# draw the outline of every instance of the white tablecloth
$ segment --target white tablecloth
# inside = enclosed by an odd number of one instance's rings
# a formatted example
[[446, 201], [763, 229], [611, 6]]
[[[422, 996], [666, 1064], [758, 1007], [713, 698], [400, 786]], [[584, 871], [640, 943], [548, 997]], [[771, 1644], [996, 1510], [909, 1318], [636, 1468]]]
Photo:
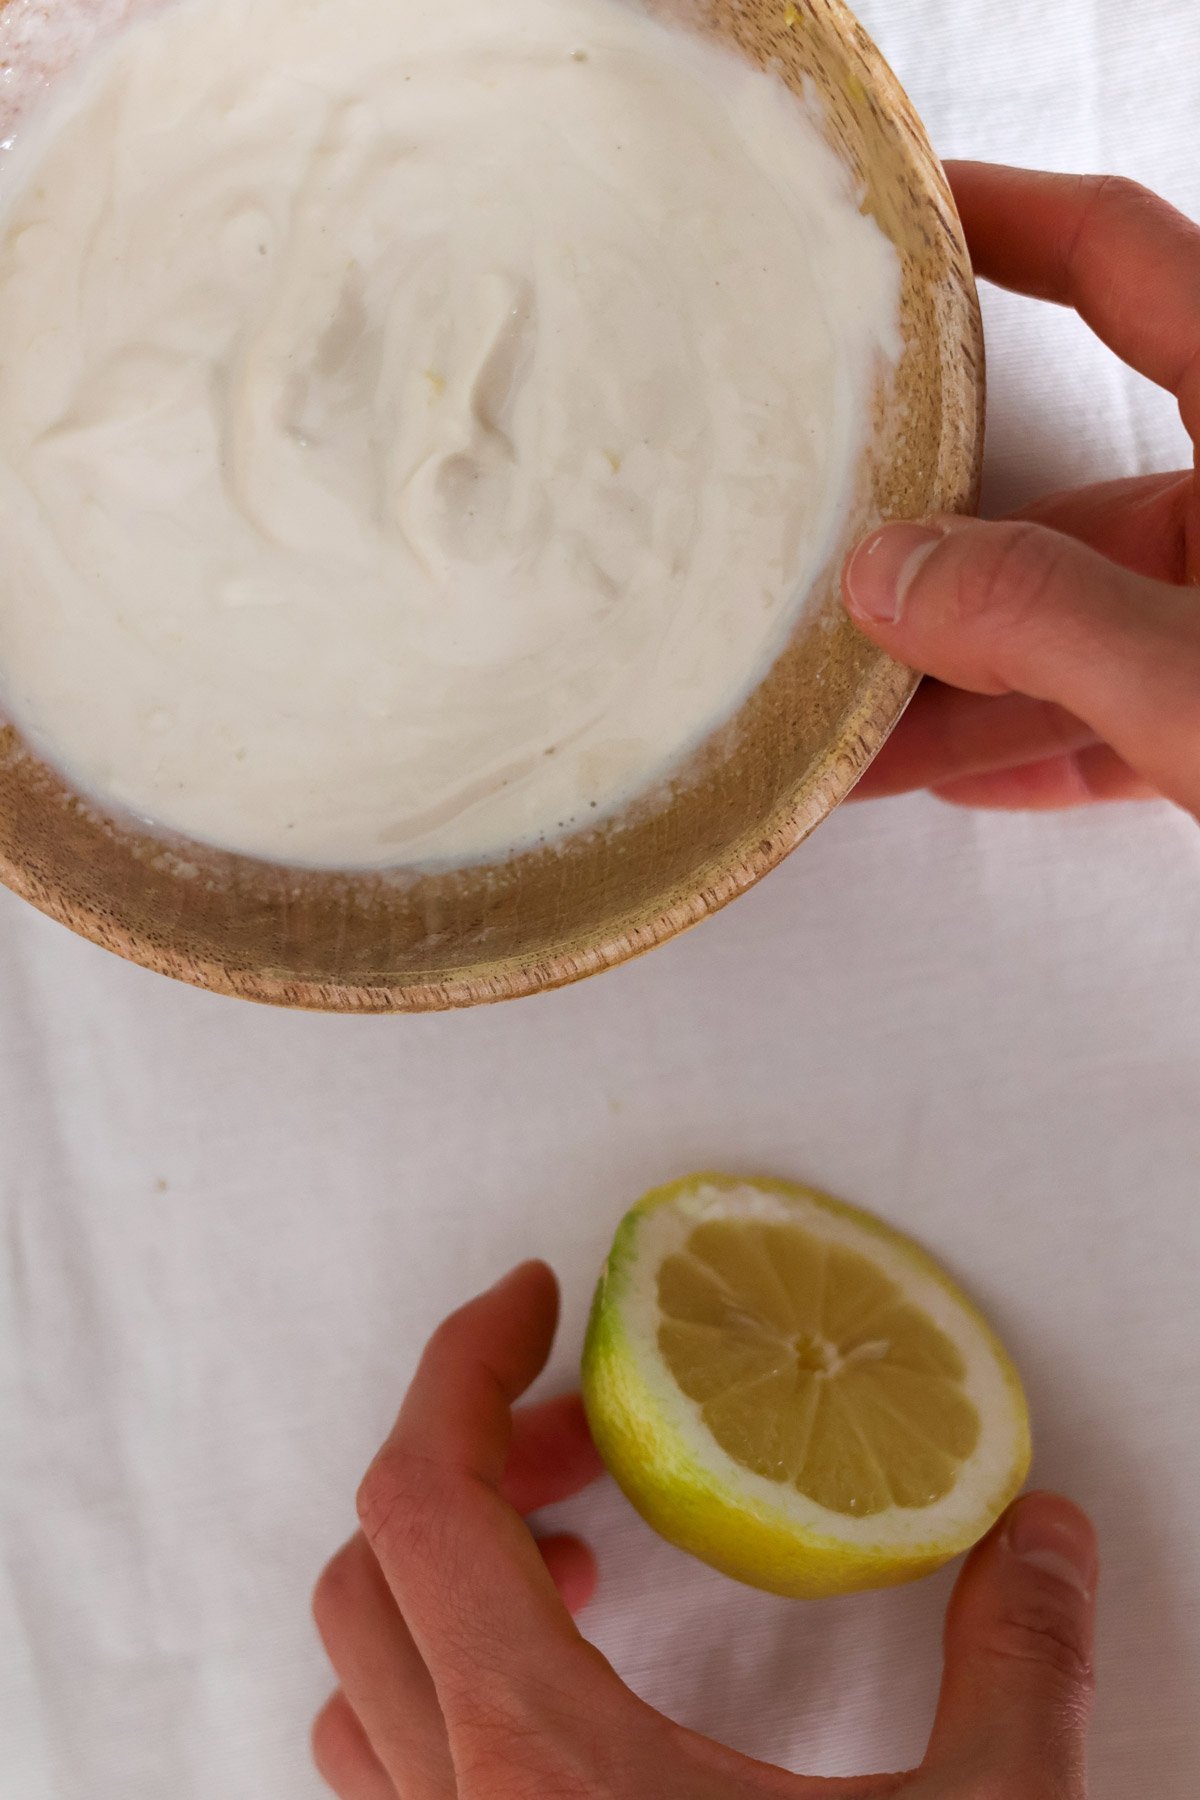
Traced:
[[[352, 1494], [428, 1328], [444, 1309], [523, 1254], [548, 1255], [565, 1280], [565, 1320], [550, 1378], [571, 1381], [590, 1285], [619, 1212], [649, 1183], [704, 1164], [795, 1173], [879, 1209], [938, 1249], [988, 1304], [1026, 1371], [1038, 1433], [1037, 1476], [1093, 1508], [1106, 1546], [1094, 1800], [1193, 1800], [1200, 1787], [1200, 1540], [1200, 1327], [1200, 831], [1166, 806], [1045, 819], [969, 817], [918, 799], [844, 810], [762, 888], [681, 942], [572, 991], [470, 1015], [395, 1021], [285, 1016], [191, 992], [109, 958], [5, 897], [0, 906], [0, 1794], [16, 1800], [316, 1800], [305, 1730], [329, 1680], [307, 1619], [308, 1586], [350, 1524]], [[804, 1607], [743, 1591], [658, 1543], [608, 1486], [567, 1510], [596, 1539], [604, 1575], [589, 1627], [631, 1683], [680, 1718], [796, 1768], [849, 1773], [917, 1757], [931, 1712], [947, 1576], [891, 1594]], [[1133, 173], [1200, 213], [1200, 8], [1189, 0], [865, 0], [862, 10], [947, 153]], [[991, 300], [993, 502], [1070, 480], [1182, 461], [1170, 404], [1124, 374], [1067, 316], [1002, 297]]]

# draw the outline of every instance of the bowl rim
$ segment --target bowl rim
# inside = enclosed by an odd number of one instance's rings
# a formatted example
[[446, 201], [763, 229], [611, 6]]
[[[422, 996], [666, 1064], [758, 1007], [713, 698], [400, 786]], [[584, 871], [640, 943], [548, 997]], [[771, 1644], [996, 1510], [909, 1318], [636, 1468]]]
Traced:
[[0, 858], [0, 878], [9, 889], [40, 912], [93, 943], [149, 971], [227, 997], [293, 1010], [358, 1014], [442, 1012], [522, 998], [568, 986], [646, 954], [721, 911], [779, 866], [852, 790], [895, 727], [920, 683], [920, 675], [881, 653], [871, 677], [863, 683], [841, 741], [818, 760], [797, 797], [755, 841], [753, 849], [730, 864], [704, 886], [632, 925], [610, 932], [595, 943], [550, 952], [538, 959], [516, 955], [479, 963], [444, 979], [323, 982], [267, 968], [241, 969], [211, 958], [177, 953], [152, 936], [119, 923], [95, 907], [43, 888], [22, 865]]

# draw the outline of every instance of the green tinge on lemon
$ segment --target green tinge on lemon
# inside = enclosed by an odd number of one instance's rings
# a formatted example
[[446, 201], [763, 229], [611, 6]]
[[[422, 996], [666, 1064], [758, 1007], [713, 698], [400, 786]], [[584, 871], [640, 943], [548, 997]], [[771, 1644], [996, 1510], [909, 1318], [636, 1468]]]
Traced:
[[595, 1296], [583, 1357], [583, 1391], [591, 1429], [606, 1464], [639, 1513], [666, 1539], [739, 1580], [781, 1594], [814, 1597], [903, 1582], [930, 1572], [981, 1538], [1020, 1489], [1031, 1459], [1027, 1408], [1017, 1372], [987, 1322], [927, 1253], [882, 1222], [833, 1198], [793, 1184], [702, 1173], [650, 1193], [626, 1215], [617, 1232]]

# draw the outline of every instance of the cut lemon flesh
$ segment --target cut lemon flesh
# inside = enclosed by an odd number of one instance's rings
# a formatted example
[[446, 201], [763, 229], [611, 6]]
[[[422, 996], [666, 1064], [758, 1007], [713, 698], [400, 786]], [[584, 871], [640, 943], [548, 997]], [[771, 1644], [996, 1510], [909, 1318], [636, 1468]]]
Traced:
[[903, 1581], [938, 1566], [983, 1535], [1019, 1489], [1030, 1462], [1027, 1410], [1017, 1373], [987, 1323], [930, 1257], [880, 1221], [819, 1193], [794, 1186], [703, 1174], [648, 1195], [621, 1223], [597, 1292], [584, 1355], [584, 1395], [594, 1436], [609, 1467], [634, 1504], [664, 1536], [734, 1576], [773, 1591], [814, 1595]]

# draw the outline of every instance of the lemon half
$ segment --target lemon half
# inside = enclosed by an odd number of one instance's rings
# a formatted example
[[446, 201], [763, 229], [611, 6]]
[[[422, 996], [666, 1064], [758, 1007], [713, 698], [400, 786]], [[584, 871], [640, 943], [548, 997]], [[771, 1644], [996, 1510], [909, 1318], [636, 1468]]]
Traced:
[[634, 1506], [662, 1536], [738, 1580], [778, 1593], [814, 1597], [903, 1582], [933, 1570], [981, 1538], [1020, 1489], [1030, 1461], [1028, 1412], [1018, 1373], [990, 1326], [926, 1252], [880, 1221], [844, 1203], [798, 1185], [702, 1173], [653, 1192], [625, 1215], [596, 1292], [584, 1351], [582, 1387], [591, 1429], [606, 1464]]

